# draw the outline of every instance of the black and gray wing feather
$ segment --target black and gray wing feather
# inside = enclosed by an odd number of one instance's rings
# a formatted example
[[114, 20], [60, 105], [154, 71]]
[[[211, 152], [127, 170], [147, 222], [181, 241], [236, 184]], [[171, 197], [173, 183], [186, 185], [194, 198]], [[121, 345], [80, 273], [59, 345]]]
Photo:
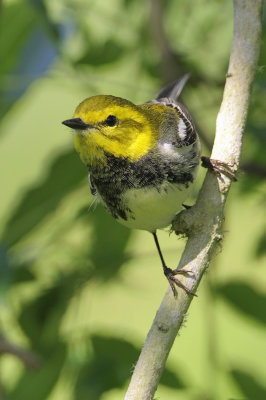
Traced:
[[97, 196], [97, 190], [94, 184], [93, 179], [90, 173], [88, 176], [88, 177], [90, 188], [91, 193], [93, 196]]
[[184, 105], [177, 101], [177, 99], [180, 95], [189, 77], [189, 74], [185, 74], [181, 79], [174, 82], [170, 84], [164, 88], [160, 91], [155, 99], [148, 102], [149, 103], [158, 103], [163, 104], [174, 109], [178, 115], [179, 119], [179, 124], [178, 128], [180, 137], [179, 147], [188, 146], [192, 144], [197, 140], [197, 136], [196, 129], [191, 116], [188, 111]]

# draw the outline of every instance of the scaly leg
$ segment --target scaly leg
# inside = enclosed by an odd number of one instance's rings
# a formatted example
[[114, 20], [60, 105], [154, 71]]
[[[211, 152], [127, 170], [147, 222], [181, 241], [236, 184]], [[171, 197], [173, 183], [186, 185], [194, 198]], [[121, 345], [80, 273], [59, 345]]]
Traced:
[[215, 173], [220, 176], [223, 174], [225, 175], [233, 181], [237, 181], [237, 179], [234, 173], [231, 168], [232, 168], [232, 166], [224, 162], [214, 159], [212, 159], [208, 157], [203, 156], [201, 157], [202, 165], [202, 166], [209, 169]]
[[175, 277], [175, 275], [180, 274], [184, 275], [191, 272], [192, 271], [182, 270], [173, 270], [167, 267], [164, 260], [160, 247], [156, 232], [153, 232], [153, 235], [158, 252], [161, 260], [164, 273], [170, 285], [172, 290], [175, 297], [177, 296], [177, 293], [175, 285], [178, 286], [183, 289], [186, 293], [194, 296], [198, 296], [196, 294], [189, 289], [179, 280]]

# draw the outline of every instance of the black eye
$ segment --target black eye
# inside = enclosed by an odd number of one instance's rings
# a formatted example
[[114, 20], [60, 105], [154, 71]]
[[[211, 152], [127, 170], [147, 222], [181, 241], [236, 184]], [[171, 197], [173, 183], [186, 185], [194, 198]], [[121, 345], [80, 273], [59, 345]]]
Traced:
[[117, 118], [113, 115], [109, 115], [105, 121], [106, 125], [110, 126], [111, 127], [115, 126], [118, 122]]

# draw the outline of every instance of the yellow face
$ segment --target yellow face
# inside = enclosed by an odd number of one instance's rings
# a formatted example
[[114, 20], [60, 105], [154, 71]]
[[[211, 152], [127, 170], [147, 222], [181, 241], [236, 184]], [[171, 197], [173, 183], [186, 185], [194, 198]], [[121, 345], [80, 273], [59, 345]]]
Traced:
[[147, 153], [156, 145], [158, 136], [158, 119], [151, 118], [147, 112], [147, 104], [142, 110], [142, 106], [137, 106], [130, 102], [124, 99], [108, 95], [99, 95], [84, 100], [77, 108], [74, 115], [74, 119], [79, 118], [83, 125], [75, 131], [75, 147], [83, 162], [89, 167], [95, 165], [104, 164], [105, 158], [105, 153], [109, 153], [117, 157], [127, 158], [131, 161], [135, 161]]

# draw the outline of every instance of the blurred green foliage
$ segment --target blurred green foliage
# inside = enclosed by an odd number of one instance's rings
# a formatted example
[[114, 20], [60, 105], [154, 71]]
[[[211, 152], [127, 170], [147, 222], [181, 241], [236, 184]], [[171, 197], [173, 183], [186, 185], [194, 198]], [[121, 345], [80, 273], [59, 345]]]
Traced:
[[[192, 74], [182, 98], [193, 115], [202, 138], [203, 150], [206, 155], [212, 141], [229, 57], [233, 23], [233, 9], [231, 1], [139, 0], [63, 0], [57, 3], [47, 0], [3, 1], [0, 17], [0, 133], [1, 208], [0, 287], [1, 333], [10, 344], [9, 350], [5, 348], [0, 337], [1, 398], [13, 400], [77, 400], [90, 399], [113, 400], [122, 399], [132, 371], [153, 316], [166, 288], [152, 240], [146, 232], [132, 232], [116, 223], [101, 207], [94, 203], [89, 191], [86, 170], [73, 150], [72, 139], [61, 121], [72, 116], [75, 106], [85, 97], [102, 93], [122, 96], [136, 102], [148, 101], [166, 83], [188, 71]], [[264, 15], [261, 55], [252, 98], [243, 146], [242, 165], [238, 183], [232, 187], [226, 211], [225, 236], [222, 252], [218, 254], [202, 283], [198, 299], [193, 302], [185, 329], [175, 343], [156, 396], [163, 399], [255, 399], [266, 399], [265, 376], [265, 282], [266, 232], [265, 183], [266, 118], [265, 109], [266, 87], [266, 20]], [[176, 265], [184, 243], [162, 233], [161, 242], [170, 265]], [[33, 369], [27, 361], [27, 351], [34, 353], [40, 362]], [[194, 198], [203, 176], [202, 170]]]

